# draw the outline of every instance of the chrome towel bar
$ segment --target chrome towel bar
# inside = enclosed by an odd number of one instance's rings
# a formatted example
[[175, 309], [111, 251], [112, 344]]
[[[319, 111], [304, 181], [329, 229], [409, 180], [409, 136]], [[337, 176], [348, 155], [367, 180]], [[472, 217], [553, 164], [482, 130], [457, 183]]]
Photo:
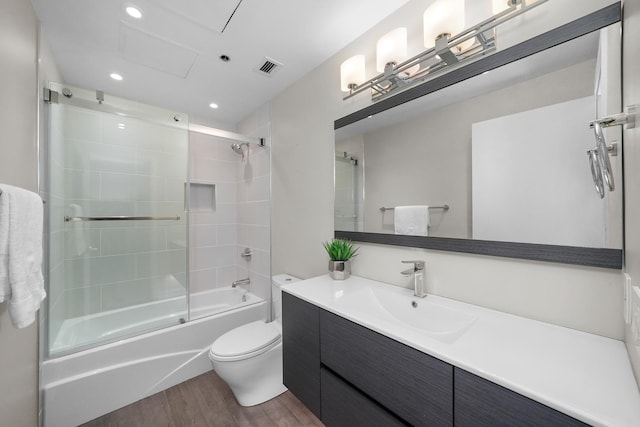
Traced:
[[114, 216], [92, 217], [75, 217], [65, 216], [64, 219], [65, 222], [80, 221], [117, 221], [140, 220], [180, 220], [180, 216], [172, 217], [162, 217], [140, 216]]
[[[429, 209], [442, 209], [445, 211], [449, 210], [450, 206], [447, 204], [440, 206], [429, 206]], [[381, 207], [380, 210], [383, 213], [388, 210], [393, 210], [396, 208], [392, 207]]]

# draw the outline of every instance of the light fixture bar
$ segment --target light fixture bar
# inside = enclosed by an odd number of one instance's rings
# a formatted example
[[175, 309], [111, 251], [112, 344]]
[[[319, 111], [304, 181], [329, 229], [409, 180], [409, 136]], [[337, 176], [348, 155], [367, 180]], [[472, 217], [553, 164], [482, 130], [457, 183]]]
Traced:
[[[488, 54], [496, 50], [495, 33], [495, 28], [512, 19], [548, 1], [549, 0], [538, 0], [528, 5], [526, 0], [514, 1], [510, 7], [482, 21], [451, 37], [445, 36], [437, 42], [435, 47], [430, 48], [392, 68], [388, 66], [384, 72], [352, 88], [349, 94], [342, 99], [346, 100], [369, 89], [372, 93], [372, 101], [378, 101], [399, 91], [404, 90], [431, 79], [445, 72], [461, 66]], [[455, 53], [455, 47], [475, 38], [480, 42], [459, 53]], [[419, 71], [407, 78], [406, 76], [400, 77], [402, 73], [416, 66], [420, 67]]]

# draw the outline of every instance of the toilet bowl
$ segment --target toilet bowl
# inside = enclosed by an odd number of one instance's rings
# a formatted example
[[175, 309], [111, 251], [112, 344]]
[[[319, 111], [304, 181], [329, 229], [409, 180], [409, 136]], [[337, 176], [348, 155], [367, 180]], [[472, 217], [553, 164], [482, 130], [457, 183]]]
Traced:
[[236, 328], [222, 335], [212, 344], [209, 355], [213, 368], [220, 378], [227, 383], [241, 406], [253, 406], [272, 399], [287, 390], [283, 384], [282, 359], [281, 296], [280, 285], [300, 280], [289, 275], [281, 274], [272, 277], [272, 300], [275, 320], [271, 322], [256, 321]]

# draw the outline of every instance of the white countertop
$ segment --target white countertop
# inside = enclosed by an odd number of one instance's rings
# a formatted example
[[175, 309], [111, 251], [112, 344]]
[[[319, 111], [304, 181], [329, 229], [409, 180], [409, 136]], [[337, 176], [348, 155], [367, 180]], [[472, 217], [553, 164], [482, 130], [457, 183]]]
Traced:
[[352, 310], [340, 302], [346, 293], [370, 288], [405, 294], [408, 301], [421, 299], [413, 297], [412, 290], [353, 276], [344, 281], [334, 281], [327, 275], [285, 285], [281, 288], [286, 292], [414, 348], [535, 400], [594, 426], [640, 426], [640, 397], [624, 343], [620, 341], [533, 320], [429, 294], [427, 299], [436, 304], [477, 317], [461, 336], [449, 341], [435, 338], [412, 327], [402, 327], [366, 310]]

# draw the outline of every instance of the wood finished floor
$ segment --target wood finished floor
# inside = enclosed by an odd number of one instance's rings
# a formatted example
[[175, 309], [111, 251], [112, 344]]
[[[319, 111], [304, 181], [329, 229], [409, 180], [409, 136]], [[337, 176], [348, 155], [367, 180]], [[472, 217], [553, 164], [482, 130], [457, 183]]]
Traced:
[[247, 426], [255, 427], [272, 426], [294, 427], [303, 426], [324, 426], [289, 390], [276, 398], [262, 404], [251, 407], [240, 407], [228, 386], [212, 371], [204, 374], [84, 424], [83, 427], [170, 427]]

